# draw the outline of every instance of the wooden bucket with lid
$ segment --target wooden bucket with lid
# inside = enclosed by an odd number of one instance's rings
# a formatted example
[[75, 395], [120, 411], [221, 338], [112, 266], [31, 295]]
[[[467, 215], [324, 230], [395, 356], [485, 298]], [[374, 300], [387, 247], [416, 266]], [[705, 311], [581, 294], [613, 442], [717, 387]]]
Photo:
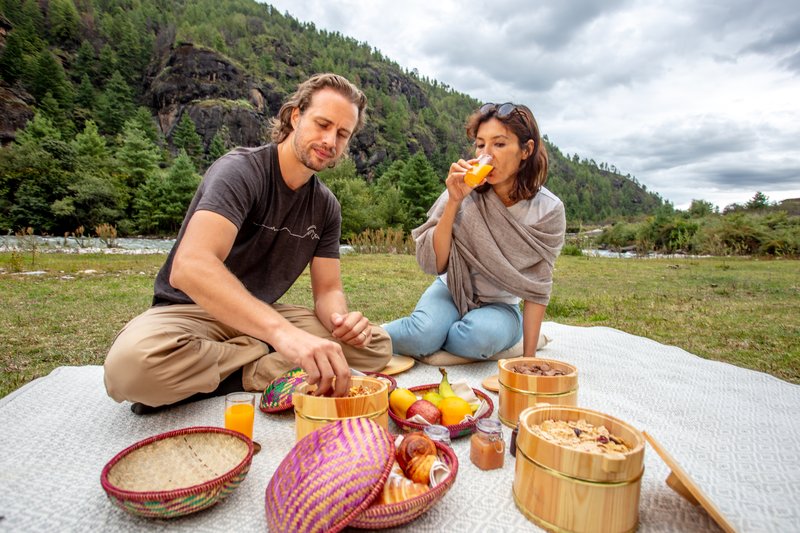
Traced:
[[[524, 515], [539, 526], [552, 531], [616, 533], [634, 531], [638, 525], [641, 479], [644, 469], [644, 437], [641, 432], [623, 421], [597, 411], [569, 406], [539, 406], [525, 409], [520, 415], [519, 422], [513, 491], [515, 503]], [[605, 426], [609, 433], [624, 442], [630, 451], [607, 454], [590, 453], [551, 441], [535, 433], [533, 427], [547, 420], [576, 422], [581, 419], [596, 427]]]
[[[576, 367], [560, 361], [537, 358], [515, 358], [498, 361], [499, 406], [498, 411], [498, 418], [508, 427], [515, 428], [520, 414], [524, 409], [534, 406], [538, 403], [573, 406], [577, 405], [578, 381], [578, 375]], [[529, 366], [547, 364], [552, 368], [563, 371], [565, 375], [555, 376], [527, 375], [512, 370], [519, 365]]]
[[310, 395], [317, 387], [304, 382], [298, 386], [292, 397], [295, 412], [296, 440], [298, 441], [311, 432], [317, 429], [337, 420], [353, 418], [369, 418], [388, 431], [388, 383], [384, 380], [372, 377], [352, 376], [351, 381], [351, 388], [365, 387], [369, 392], [355, 396], [341, 397], [316, 396]]

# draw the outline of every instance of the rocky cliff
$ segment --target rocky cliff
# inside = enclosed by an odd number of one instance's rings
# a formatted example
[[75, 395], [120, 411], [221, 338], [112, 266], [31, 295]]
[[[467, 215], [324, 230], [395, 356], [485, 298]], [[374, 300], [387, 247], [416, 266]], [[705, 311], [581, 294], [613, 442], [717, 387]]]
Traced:
[[34, 115], [34, 98], [27, 92], [17, 87], [11, 87], [0, 79], [0, 145], [5, 145], [15, 140], [16, 130], [24, 126]]
[[230, 141], [235, 145], [254, 146], [264, 143], [268, 137], [267, 126], [268, 119], [276, 113], [284, 96], [277, 89], [249, 76], [232, 60], [214, 51], [185, 42], [171, 48], [160, 58], [151, 65], [144, 83], [144, 102], [152, 111], [163, 134], [170, 140], [174, 128], [178, 123], [183, 113], [188, 113], [207, 148], [217, 130], [225, 126], [230, 130]]

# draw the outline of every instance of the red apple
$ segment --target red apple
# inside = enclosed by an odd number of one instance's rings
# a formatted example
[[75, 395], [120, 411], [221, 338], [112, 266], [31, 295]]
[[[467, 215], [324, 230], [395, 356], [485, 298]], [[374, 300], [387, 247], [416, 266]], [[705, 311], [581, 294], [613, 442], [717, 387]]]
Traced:
[[441, 413], [437, 407], [432, 403], [426, 400], [421, 399], [414, 402], [408, 409], [406, 413], [406, 418], [409, 419], [416, 415], [419, 415], [431, 424], [440, 424], [441, 420]]

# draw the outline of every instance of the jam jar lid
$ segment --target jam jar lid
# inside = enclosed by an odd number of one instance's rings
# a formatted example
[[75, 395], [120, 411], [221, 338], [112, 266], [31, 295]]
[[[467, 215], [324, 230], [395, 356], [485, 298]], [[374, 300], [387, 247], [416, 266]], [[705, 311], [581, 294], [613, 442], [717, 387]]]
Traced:
[[500, 421], [492, 419], [479, 419], [476, 425], [476, 429], [481, 432], [490, 435], [502, 435], [502, 426]]

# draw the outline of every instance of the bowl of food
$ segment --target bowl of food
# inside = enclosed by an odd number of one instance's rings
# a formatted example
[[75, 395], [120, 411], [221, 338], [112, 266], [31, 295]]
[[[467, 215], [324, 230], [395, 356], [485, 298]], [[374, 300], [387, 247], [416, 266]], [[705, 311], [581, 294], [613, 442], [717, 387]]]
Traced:
[[446, 369], [440, 368], [443, 380], [438, 384], [420, 385], [406, 389], [398, 388], [392, 394], [389, 401], [390, 405], [389, 417], [404, 431], [422, 431], [427, 425], [443, 425], [448, 429], [451, 438], [466, 436], [474, 432], [478, 420], [489, 417], [493, 413], [494, 406], [490, 397], [481, 391], [463, 384], [449, 384]]
[[305, 382], [297, 386], [292, 397], [295, 413], [296, 439], [300, 440], [311, 432], [337, 420], [356, 418], [364, 418], [372, 420], [388, 432], [388, 392], [389, 384], [385, 380], [370, 376], [352, 376], [349, 394], [343, 397], [317, 396], [313, 394], [318, 387]]
[[[411, 456], [408, 466], [404, 471], [399, 462], [395, 462], [394, 469], [384, 485], [380, 496], [348, 525], [355, 528], [372, 530], [397, 527], [411, 522], [426, 512], [442, 499], [455, 481], [458, 471], [458, 459], [452, 449], [446, 444], [429, 440], [425, 454], [432, 454], [445, 468], [446, 473], [434, 482], [428, 477], [428, 481], [407, 479], [406, 472], [410, 472], [413, 477], [417, 474], [413, 469], [417, 461]], [[402, 461], [405, 446], [401, 443], [397, 450], [398, 460]], [[422, 434], [410, 433], [405, 438], [418, 438]], [[422, 477], [426, 478], [426, 473], [422, 471]], [[421, 448], [412, 445], [417, 451]], [[436, 447], [431, 449], [431, 444]]]

